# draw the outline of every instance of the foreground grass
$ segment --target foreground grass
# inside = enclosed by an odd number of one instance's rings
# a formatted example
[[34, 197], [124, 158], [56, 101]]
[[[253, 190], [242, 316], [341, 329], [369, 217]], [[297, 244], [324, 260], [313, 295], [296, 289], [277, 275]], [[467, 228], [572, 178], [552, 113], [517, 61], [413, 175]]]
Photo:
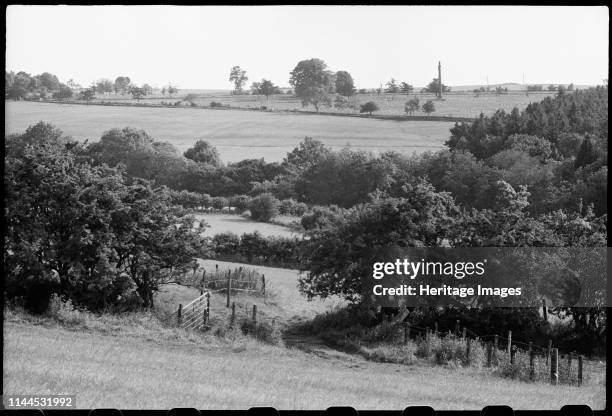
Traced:
[[76, 393], [79, 407], [157, 408], [186, 407], [226, 409], [268, 405], [281, 409], [321, 409], [335, 405], [351, 405], [359, 409], [401, 409], [408, 405], [430, 405], [437, 409], [479, 409], [490, 404], [507, 404], [516, 409], [557, 409], [566, 404], [587, 404], [596, 410], [604, 407], [605, 388], [600, 385], [577, 387], [524, 383], [497, 378], [486, 373], [427, 366], [375, 363], [354, 357], [326, 359], [296, 350], [262, 344], [240, 334], [232, 339], [159, 327], [152, 321], [139, 325], [127, 318], [115, 330], [87, 329], [60, 326], [46, 319], [37, 320], [25, 319], [9, 314], [4, 327], [4, 389], [6, 394], [62, 394]]

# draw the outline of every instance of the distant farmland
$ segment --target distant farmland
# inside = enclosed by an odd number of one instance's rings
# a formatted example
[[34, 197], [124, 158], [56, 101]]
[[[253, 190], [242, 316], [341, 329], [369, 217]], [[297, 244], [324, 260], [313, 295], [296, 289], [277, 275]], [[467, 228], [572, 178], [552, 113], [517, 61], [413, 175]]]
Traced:
[[80, 140], [98, 140], [105, 130], [129, 126], [144, 129], [157, 140], [170, 142], [182, 152], [193, 145], [196, 140], [203, 139], [216, 146], [224, 162], [233, 162], [248, 158], [264, 158], [268, 161], [279, 161], [307, 135], [322, 141], [328, 146], [338, 149], [348, 144], [354, 149], [377, 151], [396, 151], [408, 154], [441, 148], [448, 137], [452, 122], [378, 120], [374, 119], [317, 115], [279, 114], [264, 112], [232, 110], [210, 110], [195, 108], [156, 108], [61, 104], [6, 101], [6, 112], [5, 133], [21, 132], [30, 125], [42, 120], [54, 124], [68, 135]]

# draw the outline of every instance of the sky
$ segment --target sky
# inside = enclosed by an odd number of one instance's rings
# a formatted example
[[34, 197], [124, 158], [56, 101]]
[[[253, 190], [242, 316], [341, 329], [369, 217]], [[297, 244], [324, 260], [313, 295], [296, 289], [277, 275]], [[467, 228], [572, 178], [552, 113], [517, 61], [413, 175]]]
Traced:
[[135, 84], [148, 83], [156, 87], [172, 83], [183, 89], [231, 89], [229, 73], [232, 66], [239, 65], [247, 71], [248, 85], [265, 77], [281, 87], [287, 87], [290, 72], [300, 60], [316, 57], [324, 60], [332, 71], [345, 70], [351, 73], [358, 88], [375, 88], [393, 78], [421, 88], [437, 76], [437, 63], [441, 60], [443, 84], [452, 86], [492, 84], [510, 82], [524, 83], [602, 84], [608, 73], [608, 45], [609, 15], [607, 7], [456, 6], [83, 6], [12, 6], [6, 9], [6, 70], [24, 71], [34, 75], [47, 71], [57, 75], [63, 83], [71, 79], [85, 86], [101, 78], [115, 79], [119, 75], [129, 76]]

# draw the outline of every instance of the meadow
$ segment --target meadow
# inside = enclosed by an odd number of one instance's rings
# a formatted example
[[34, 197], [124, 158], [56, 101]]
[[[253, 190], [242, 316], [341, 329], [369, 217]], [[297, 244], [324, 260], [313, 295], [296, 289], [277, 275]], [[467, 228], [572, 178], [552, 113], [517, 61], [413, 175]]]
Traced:
[[205, 221], [209, 226], [204, 233], [205, 236], [213, 236], [220, 233], [230, 232], [239, 236], [244, 233], [251, 233], [258, 231], [265, 237], [271, 236], [288, 237], [296, 236], [297, 234], [287, 227], [281, 224], [291, 221], [299, 220], [299, 218], [284, 216], [279, 216], [274, 218], [274, 223], [257, 222], [243, 216], [235, 214], [217, 213], [193, 214], [197, 221]]
[[[514, 106], [523, 109], [532, 102], [538, 102], [548, 96], [554, 96], [555, 92], [531, 92], [527, 95], [524, 91], [510, 91], [506, 94], [480, 93], [477, 97], [473, 92], [463, 91], [446, 93], [443, 100], [437, 100], [434, 94], [420, 93], [407, 95], [401, 94], [378, 93], [373, 92], [354, 95], [351, 99], [355, 101], [358, 105], [370, 101], [376, 102], [380, 109], [376, 114], [385, 115], [405, 115], [404, 105], [406, 101], [416, 95], [419, 99], [421, 104], [428, 100], [434, 100], [436, 111], [431, 115], [438, 116], [465, 117], [476, 118], [482, 113], [490, 115], [499, 109], [511, 111]], [[315, 111], [313, 107], [302, 108], [300, 100], [292, 95], [280, 94], [268, 97], [261, 95], [232, 95], [227, 92], [199, 93], [188, 91], [182, 91], [171, 98], [157, 94], [140, 100], [141, 103], [159, 104], [163, 101], [173, 103], [181, 100], [190, 94], [193, 98], [189, 100], [200, 106], [209, 106], [212, 101], [233, 107], [253, 109], [264, 106], [274, 111], [298, 110]], [[98, 97], [100, 101], [138, 102], [127, 95], [110, 95]], [[358, 113], [359, 109], [353, 110], [339, 110], [333, 107], [324, 107], [320, 111], [336, 113], [343, 112]], [[419, 109], [414, 115], [425, 115]]]
[[449, 129], [455, 124], [450, 122], [414, 121], [401, 121], [305, 114], [295, 114], [234, 110], [210, 110], [198, 108], [154, 108], [6, 101], [5, 114], [5, 134], [22, 132], [29, 126], [42, 120], [53, 124], [75, 139], [96, 141], [109, 129], [129, 126], [146, 130], [155, 140], [170, 142], [182, 153], [200, 139], [206, 140], [217, 148], [223, 162], [234, 162], [249, 158], [265, 158], [267, 162], [280, 161], [307, 135], [323, 142], [326, 146], [336, 149], [349, 145], [354, 149], [378, 152], [395, 151], [408, 154], [440, 149], [449, 135]]

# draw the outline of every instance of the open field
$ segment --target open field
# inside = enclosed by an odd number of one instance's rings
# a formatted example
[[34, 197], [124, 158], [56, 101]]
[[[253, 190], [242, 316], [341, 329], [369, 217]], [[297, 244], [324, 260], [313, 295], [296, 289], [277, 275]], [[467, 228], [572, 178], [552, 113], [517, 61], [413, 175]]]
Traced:
[[142, 332], [140, 336], [118, 335], [8, 322], [4, 326], [4, 394], [76, 394], [78, 408], [157, 408], [190, 407], [206, 409], [248, 408], [252, 406], [273, 406], [279, 409], [323, 409], [335, 405], [349, 405], [361, 409], [402, 409], [409, 405], [428, 405], [438, 409], [481, 409], [486, 405], [505, 404], [517, 409], [558, 409], [566, 404], [587, 404], [596, 410], [605, 406], [605, 386], [597, 384], [580, 387], [554, 386], [543, 383], [523, 383], [495, 377], [482, 372], [455, 370], [418, 364], [410, 366], [369, 362], [354, 356], [326, 359], [297, 350], [263, 345], [248, 339], [225, 344], [195, 333], [175, 340], [160, 339]]
[[[233, 214], [211, 213], [202, 214], [201, 213], [191, 214], [199, 221], [204, 220], [210, 227], [206, 228], [204, 236], [213, 236], [219, 233], [231, 232], [239, 236], [244, 233], [250, 233], [258, 231], [265, 237], [270, 236], [291, 237], [297, 235], [288, 228], [276, 224], [253, 221], [240, 215]], [[280, 222], [294, 220], [298, 218], [286, 217], [276, 217], [275, 221]]]
[[233, 162], [249, 158], [264, 158], [268, 161], [279, 161], [307, 135], [320, 140], [330, 147], [338, 149], [348, 144], [355, 149], [378, 151], [396, 151], [408, 154], [440, 149], [449, 135], [452, 122], [410, 121], [399, 121], [317, 115], [289, 114], [234, 110], [207, 110], [195, 108], [157, 108], [98, 106], [7, 101], [5, 112], [5, 133], [21, 132], [29, 126], [41, 120], [55, 125], [74, 138], [81, 140], [98, 140], [104, 132], [112, 128], [132, 127], [144, 129], [156, 140], [169, 142], [182, 152], [193, 145], [199, 139], [204, 139], [217, 147], [223, 162]]
[[[422, 104], [428, 100], [434, 100], [436, 111], [431, 115], [476, 118], [481, 112], [488, 116], [500, 108], [509, 111], [515, 106], [523, 110], [529, 103], [538, 102], [548, 96], [554, 96], [555, 92], [531, 92], [527, 95], [521, 91], [512, 91], [506, 94], [482, 93], [477, 97], [472, 92], [446, 93], [443, 100], [436, 100], [435, 94], [416, 94]], [[191, 101], [200, 106], [209, 106], [212, 101], [238, 108], [259, 108], [263, 106], [273, 110], [304, 110], [315, 111], [312, 106], [303, 108], [299, 99], [290, 95], [275, 95], [267, 98], [261, 95], [232, 95], [228, 93], [215, 92], [198, 94]], [[380, 109], [376, 114], [389, 115], [405, 115], [404, 105], [406, 101], [415, 95], [376, 93], [355, 94], [352, 98], [358, 105], [372, 100], [377, 103]], [[141, 103], [159, 104], [163, 102], [174, 103], [185, 98], [188, 92], [180, 92], [171, 98], [157, 94], [141, 100]], [[127, 95], [109, 95], [97, 97], [101, 101], [138, 102]], [[360, 110], [339, 110], [331, 107], [320, 109], [326, 112], [357, 112]], [[423, 111], [417, 111], [414, 115], [424, 115]]]

